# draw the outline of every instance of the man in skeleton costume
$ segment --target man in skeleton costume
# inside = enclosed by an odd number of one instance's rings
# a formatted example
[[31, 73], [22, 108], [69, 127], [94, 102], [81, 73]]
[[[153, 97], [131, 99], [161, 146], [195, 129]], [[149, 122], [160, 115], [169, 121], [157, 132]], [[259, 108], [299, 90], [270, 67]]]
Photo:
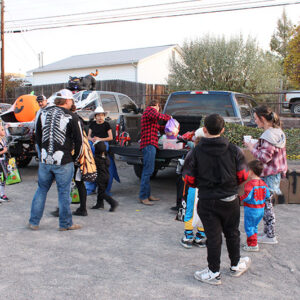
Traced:
[[78, 157], [81, 151], [82, 143], [82, 132], [79, 118], [69, 110], [73, 103], [73, 94], [69, 90], [63, 89], [57, 93], [57, 97], [55, 100], [55, 106], [48, 107], [42, 110], [38, 118], [36, 125], [36, 142], [41, 151], [38, 175], [38, 188], [32, 201], [31, 214], [29, 221], [29, 228], [33, 230], [37, 230], [43, 214], [47, 194], [54, 180], [56, 181], [58, 193], [59, 217], [59, 231], [74, 230], [81, 228], [80, 225], [72, 223], [72, 214], [70, 208], [70, 196], [71, 184], [74, 173], [74, 162]]

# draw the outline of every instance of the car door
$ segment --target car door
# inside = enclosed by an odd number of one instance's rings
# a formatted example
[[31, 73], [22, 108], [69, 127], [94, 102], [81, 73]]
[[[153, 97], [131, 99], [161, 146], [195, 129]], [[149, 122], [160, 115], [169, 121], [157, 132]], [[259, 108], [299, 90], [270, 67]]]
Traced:
[[110, 124], [114, 137], [115, 135], [116, 124], [120, 113], [119, 110], [116, 98], [114, 94], [104, 93], [100, 93], [100, 101], [104, 111], [107, 111], [108, 113], [107, 117], [104, 119]]

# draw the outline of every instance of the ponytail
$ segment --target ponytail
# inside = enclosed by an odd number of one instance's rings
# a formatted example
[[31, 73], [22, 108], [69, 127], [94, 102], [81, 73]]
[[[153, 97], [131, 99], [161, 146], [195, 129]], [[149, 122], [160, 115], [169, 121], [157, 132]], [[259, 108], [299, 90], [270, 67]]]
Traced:
[[277, 128], [281, 128], [282, 124], [280, 119], [277, 113], [273, 112], [270, 108], [264, 105], [263, 105], [255, 108], [255, 111], [254, 111], [260, 120], [263, 116], [264, 117], [266, 121], [272, 124], [272, 127]]

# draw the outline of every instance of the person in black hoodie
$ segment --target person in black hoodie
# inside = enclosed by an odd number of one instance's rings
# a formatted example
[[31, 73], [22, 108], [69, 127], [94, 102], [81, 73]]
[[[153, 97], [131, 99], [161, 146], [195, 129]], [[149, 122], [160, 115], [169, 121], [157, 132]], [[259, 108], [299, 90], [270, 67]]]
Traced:
[[218, 114], [213, 114], [205, 117], [203, 130], [205, 136], [200, 141], [193, 151], [188, 170], [191, 170], [185, 177], [188, 184], [198, 188], [198, 202], [197, 211], [204, 227], [207, 238], [207, 252], [208, 268], [201, 271], [195, 271], [194, 278], [203, 282], [216, 285], [221, 284], [220, 267], [220, 262], [222, 238], [222, 231], [226, 239], [226, 243], [231, 263], [230, 274], [235, 277], [242, 275], [249, 268], [251, 261], [249, 257], [240, 257], [240, 234], [239, 230], [240, 214], [240, 210], [238, 194], [238, 185], [247, 179], [248, 174], [244, 157], [240, 149], [221, 136], [224, 131], [225, 120]]
[[95, 161], [97, 169], [97, 184], [98, 188], [97, 201], [96, 205], [93, 206], [92, 209], [103, 209], [104, 207], [104, 198], [111, 206], [109, 210], [110, 212], [114, 212], [118, 205], [119, 205], [117, 201], [115, 200], [104, 191], [106, 190], [109, 180], [109, 167], [110, 161], [106, 150], [106, 146], [104, 142], [102, 141], [97, 141], [94, 143], [95, 153]]

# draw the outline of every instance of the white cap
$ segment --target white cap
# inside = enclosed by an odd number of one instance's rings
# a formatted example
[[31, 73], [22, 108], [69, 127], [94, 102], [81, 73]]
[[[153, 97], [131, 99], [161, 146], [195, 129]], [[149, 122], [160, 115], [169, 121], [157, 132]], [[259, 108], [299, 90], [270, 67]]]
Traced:
[[195, 131], [195, 137], [205, 137], [204, 130], [203, 132], [203, 127], [199, 128]]
[[61, 90], [56, 93], [56, 98], [61, 99], [70, 99], [74, 100], [73, 95], [73, 93], [69, 90], [67, 89], [63, 89]]
[[98, 106], [94, 111], [94, 117], [96, 114], [100, 114], [101, 113], [106, 115], [107, 114], [109, 113], [105, 111], [104, 110], [102, 106]]

